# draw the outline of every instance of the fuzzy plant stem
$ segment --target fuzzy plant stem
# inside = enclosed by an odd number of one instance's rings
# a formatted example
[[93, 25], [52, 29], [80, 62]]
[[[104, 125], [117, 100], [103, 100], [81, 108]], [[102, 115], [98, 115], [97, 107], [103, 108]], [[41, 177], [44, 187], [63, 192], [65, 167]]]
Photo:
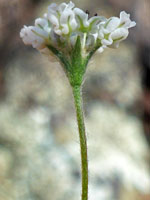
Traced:
[[81, 87], [79, 86], [74, 86], [73, 89], [73, 93], [75, 106], [77, 119], [79, 134], [80, 142], [81, 160], [81, 170], [82, 176], [82, 200], [88, 200], [88, 164], [87, 147], [86, 135], [85, 131], [84, 118], [82, 104], [82, 98]]

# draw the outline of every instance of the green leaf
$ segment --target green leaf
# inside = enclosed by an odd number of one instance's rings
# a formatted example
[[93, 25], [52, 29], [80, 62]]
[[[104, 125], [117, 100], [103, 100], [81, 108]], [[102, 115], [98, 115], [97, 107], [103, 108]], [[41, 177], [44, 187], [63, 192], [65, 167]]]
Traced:
[[72, 51], [71, 59], [72, 63], [72, 65], [74, 65], [78, 67], [81, 67], [77, 65], [80, 64], [81, 64], [82, 60], [81, 49], [81, 45], [80, 36], [78, 36], [77, 39], [76, 43]]
[[84, 73], [84, 66], [83, 68], [84, 59], [82, 57], [82, 52], [81, 43], [80, 36], [78, 36], [76, 42], [76, 43], [72, 51], [71, 56], [71, 67], [70, 82], [72, 86], [80, 86], [82, 84]]

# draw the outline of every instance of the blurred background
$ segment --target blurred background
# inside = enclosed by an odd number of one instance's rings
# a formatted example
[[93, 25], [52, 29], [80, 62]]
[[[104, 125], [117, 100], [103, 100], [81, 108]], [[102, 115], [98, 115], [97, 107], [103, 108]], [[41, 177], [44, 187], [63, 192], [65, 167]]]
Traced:
[[[19, 37], [19, 33], [24, 24], [29, 25], [33, 24], [36, 17], [42, 16], [48, 5], [53, 2], [49, 0], [0, 0], [0, 200], [79, 200], [81, 191], [80, 170], [80, 153], [78, 135], [75, 114], [71, 89], [59, 63], [52, 63], [31, 47], [25, 46]], [[91, 0], [73, 1], [78, 6], [85, 10], [89, 10], [91, 16], [96, 13], [107, 17], [118, 16], [121, 10], [131, 13], [131, 19], [137, 21], [137, 26], [130, 31], [130, 37], [125, 41], [121, 43], [119, 48], [115, 50], [111, 49], [107, 49], [101, 54], [96, 54], [90, 63], [83, 88], [84, 103], [88, 143], [90, 180], [89, 195], [89, 200], [150, 200], [150, 106], [150, 1], [148, 0]], [[54, 1], [59, 3], [63, 1]]]

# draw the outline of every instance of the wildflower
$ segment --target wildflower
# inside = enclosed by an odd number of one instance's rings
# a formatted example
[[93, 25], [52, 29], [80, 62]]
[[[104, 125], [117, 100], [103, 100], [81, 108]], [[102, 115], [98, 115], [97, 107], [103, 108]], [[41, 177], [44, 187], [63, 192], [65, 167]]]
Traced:
[[105, 17], [99, 16], [96, 13], [93, 17], [89, 18], [89, 11], [84, 12], [84, 11], [80, 9], [75, 7], [74, 3], [70, 2], [69, 4], [63, 3], [59, 5], [52, 3], [48, 8], [48, 12], [44, 14], [44, 18], [39, 18], [35, 20], [35, 26], [24, 26], [20, 33], [20, 36], [25, 44], [30, 45], [38, 49], [41, 53], [46, 55], [52, 60], [51, 58], [58, 59], [62, 66], [67, 76], [73, 91], [74, 101], [76, 110], [79, 133], [81, 152], [82, 183], [82, 200], [88, 200], [88, 167], [87, 146], [83, 112], [82, 107], [82, 102], [81, 89], [88, 62], [93, 55], [97, 50], [101, 53], [105, 48], [110, 47], [118, 47], [120, 42], [125, 39], [126, 39], [129, 33], [128, 29], [135, 26], [137, 23], [130, 21], [130, 15], [125, 12], [124, 11], [120, 13], [120, 18], [114, 17], [107, 19]]

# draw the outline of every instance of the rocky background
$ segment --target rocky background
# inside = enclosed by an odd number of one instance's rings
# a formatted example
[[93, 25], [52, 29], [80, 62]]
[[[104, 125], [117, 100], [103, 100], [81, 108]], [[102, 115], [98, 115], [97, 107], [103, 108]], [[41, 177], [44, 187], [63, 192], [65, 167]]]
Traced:
[[[35, 18], [42, 15], [47, 6], [52, 1], [32, 0], [0, 0], [0, 36], [0, 200], [75, 200], [80, 199], [81, 188], [80, 177], [80, 153], [78, 135], [72, 96], [71, 89], [59, 63], [52, 63], [45, 57], [39, 54], [36, 50], [24, 45], [19, 37], [19, 32], [24, 24], [32, 24]], [[116, 0], [92, 0], [75, 0], [76, 4], [86, 10], [88, 9], [92, 15], [96, 13], [108, 17], [119, 14], [120, 10], [125, 10], [131, 13], [132, 17], [137, 23], [137, 27], [132, 30], [129, 38], [119, 46], [119, 50], [107, 49], [104, 53], [95, 55], [89, 65], [87, 74], [83, 89], [89, 157], [90, 187], [89, 196], [89, 200], [150, 200], [150, 158], [149, 154], [150, 134], [150, 67], [149, 12], [150, 4], [148, 0], [128, 0], [124, 1]]]

